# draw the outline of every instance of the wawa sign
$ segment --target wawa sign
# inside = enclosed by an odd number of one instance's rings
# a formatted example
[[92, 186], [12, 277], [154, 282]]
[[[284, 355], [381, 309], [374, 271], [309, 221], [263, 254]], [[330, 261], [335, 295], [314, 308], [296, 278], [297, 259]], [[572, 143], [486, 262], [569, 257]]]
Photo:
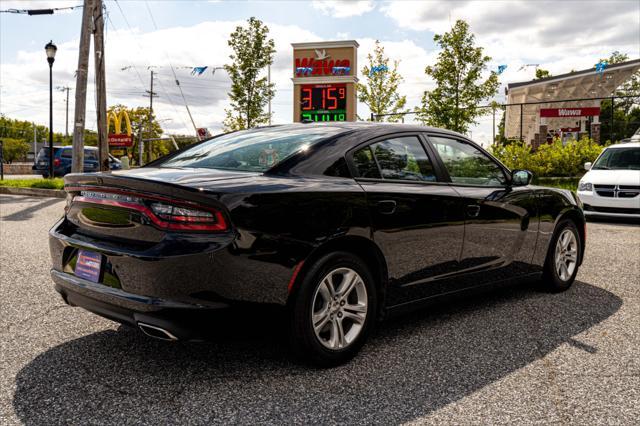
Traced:
[[586, 107], [582, 108], [540, 108], [540, 117], [553, 118], [575, 117], [592, 116], [600, 116], [600, 107]]
[[351, 75], [351, 63], [350, 59], [333, 59], [326, 49], [319, 50], [314, 48], [315, 57], [311, 57], [295, 58], [295, 74], [297, 77], [312, 76], [326, 76], [347, 75]]
[[357, 53], [358, 43], [354, 40], [344, 40], [342, 41], [328, 41], [297, 43], [293, 43], [292, 80], [294, 86], [293, 95], [293, 121], [357, 121], [357, 96], [356, 92], [357, 74]]
[[356, 71], [355, 66], [355, 50], [353, 46], [329, 42], [330, 43], [319, 43], [312, 47], [304, 46], [304, 43], [294, 44], [294, 77], [351, 76], [355, 75]]

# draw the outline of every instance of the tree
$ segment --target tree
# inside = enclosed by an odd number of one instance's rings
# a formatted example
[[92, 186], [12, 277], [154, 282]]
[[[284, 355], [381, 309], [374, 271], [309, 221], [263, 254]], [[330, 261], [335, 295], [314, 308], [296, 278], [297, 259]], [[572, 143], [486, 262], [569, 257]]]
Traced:
[[[395, 113], [401, 110], [406, 105], [406, 96], [401, 96], [398, 92], [398, 87], [403, 79], [397, 71], [399, 61], [393, 61], [393, 68], [389, 68], [389, 58], [384, 55], [384, 48], [376, 39], [373, 55], [370, 52], [367, 57], [369, 63], [362, 68], [362, 73], [367, 80], [366, 84], [357, 83], [357, 88], [360, 100], [367, 105], [373, 114], [386, 114]], [[402, 116], [396, 115], [381, 117], [383, 121], [398, 122]]]
[[[628, 98], [618, 98], [614, 100], [613, 117], [613, 142], [630, 137], [640, 126], [640, 83], [640, 71], [633, 73], [630, 78], [614, 91], [613, 96], [632, 96]], [[601, 139], [606, 140], [611, 139], [612, 119], [612, 115], [611, 100], [603, 100], [601, 103]], [[629, 60], [628, 55], [619, 52], [614, 50], [608, 58], [599, 60], [605, 62], [609, 65], [617, 64]]]
[[483, 54], [483, 48], [475, 46], [475, 37], [469, 30], [469, 26], [464, 20], [458, 20], [449, 32], [441, 35], [435, 35], [434, 40], [442, 49], [439, 54], [435, 66], [426, 66], [425, 73], [436, 81], [436, 87], [431, 91], [425, 91], [422, 100], [422, 107], [416, 110], [418, 120], [426, 124], [445, 128], [463, 133], [467, 131], [470, 125], [476, 123], [475, 119], [488, 111], [477, 107], [481, 101], [489, 98], [496, 94], [499, 84], [496, 72], [491, 72], [488, 78], [483, 79], [482, 73], [487, 69], [487, 65], [491, 58]]
[[231, 131], [249, 128], [268, 123], [270, 117], [264, 110], [265, 106], [274, 95], [273, 84], [269, 85], [265, 77], [257, 78], [261, 71], [273, 62], [273, 56], [275, 49], [273, 39], [268, 39], [269, 28], [258, 19], [251, 17], [248, 21], [247, 27], [238, 26], [230, 36], [228, 44], [234, 52], [230, 56], [232, 63], [224, 66], [232, 81], [230, 95], [231, 109], [225, 109], [226, 117], [223, 124], [225, 131]]
[[541, 68], [537, 68], [535, 74], [535, 80], [540, 79], [551, 77], [552, 77], [552, 74], [547, 70]]
[[29, 152], [29, 145], [25, 142], [23, 140], [11, 138], [0, 138], [3, 142], [2, 147], [2, 154], [4, 162], [9, 163], [18, 160], [25, 160], [28, 152]]

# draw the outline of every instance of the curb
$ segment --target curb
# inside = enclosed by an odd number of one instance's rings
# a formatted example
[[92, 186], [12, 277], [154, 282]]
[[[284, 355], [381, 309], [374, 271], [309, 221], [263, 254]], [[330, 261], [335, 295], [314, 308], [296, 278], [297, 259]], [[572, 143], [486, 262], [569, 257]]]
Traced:
[[44, 197], [66, 198], [67, 193], [63, 190], [52, 189], [34, 188], [28, 188], [10, 187], [0, 186], [0, 194], [21, 195]]

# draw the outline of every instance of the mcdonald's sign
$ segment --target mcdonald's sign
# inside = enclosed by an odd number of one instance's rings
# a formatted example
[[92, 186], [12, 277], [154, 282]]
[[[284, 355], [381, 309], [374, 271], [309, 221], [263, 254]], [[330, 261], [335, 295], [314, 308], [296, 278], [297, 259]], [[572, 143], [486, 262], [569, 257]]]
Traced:
[[[108, 135], [108, 142], [110, 147], [131, 147], [133, 144], [133, 140], [131, 124], [129, 117], [125, 109], [118, 112], [113, 111], [107, 114], [107, 127], [109, 129], [112, 119], [114, 123], [114, 133]], [[122, 133], [123, 118], [126, 126], [126, 134]]]

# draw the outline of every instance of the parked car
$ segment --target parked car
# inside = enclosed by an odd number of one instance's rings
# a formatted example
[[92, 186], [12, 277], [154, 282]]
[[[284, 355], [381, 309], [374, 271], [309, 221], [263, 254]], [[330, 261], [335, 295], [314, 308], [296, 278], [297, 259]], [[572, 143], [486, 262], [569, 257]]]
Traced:
[[631, 137], [623, 139], [619, 142], [624, 143], [630, 143], [628, 142], [636, 143], [640, 143], [640, 126], [634, 133]]
[[[64, 176], [71, 172], [72, 162], [72, 146], [54, 146], [54, 176]], [[38, 152], [34, 166], [32, 168], [34, 174], [41, 174], [44, 178], [49, 178], [49, 147], [45, 146]], [[95, 172], [99, 170], [98, 147], [84, 147], [84, 172]], [[110, 154], [109, 155], [110, 170], [121, 170], [121, 162]]]
[[580, 180], [577, 193], [584, 205], [585, 215], [636, 218], [640, 218], [640, 143], [629, 142], [621, 144], [612, 145], [604, 149], [594, 163], [585, 163], [586, 174]]
[[365, 123], [286, 124], [226, 134], [193, 145], [136, 170], [66, 175], [67, 204], [64, 217], [50, 230], [53, 282], [65, 301], [116, 321], [136, 326], [149, 335], [164, 339], [199, 339], [208, 322], [195, 315], [247, 302], [276, 305], [286, 310], [293, 349], [306, 359], [321, 365], [333, 365], [346, 361], [360, 349], [377, 320], [440, 298], [496, 284], [533, 277], [552, 292], [569, 289], [582, 262], [585, 244], [585, 220], [578, 200], [570, 191], [531, 186], [529, 171], [509, 170], [479, 146], [458, 133], [428, 127]]

